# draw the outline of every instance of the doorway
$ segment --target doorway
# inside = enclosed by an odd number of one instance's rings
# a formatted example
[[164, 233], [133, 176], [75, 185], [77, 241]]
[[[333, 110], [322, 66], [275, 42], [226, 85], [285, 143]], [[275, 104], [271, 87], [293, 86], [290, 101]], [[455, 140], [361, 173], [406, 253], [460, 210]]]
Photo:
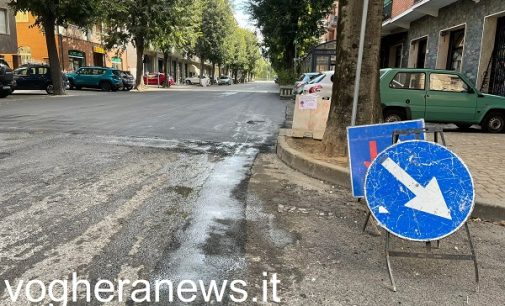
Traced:
[[505, 17], [500, 17], [497, 22], [497, 26], [495, 42], [494, 51], [493, 50], [492, 61], [491, 74], [490, 78], [489, 93], [502, 96], [505, 96]]

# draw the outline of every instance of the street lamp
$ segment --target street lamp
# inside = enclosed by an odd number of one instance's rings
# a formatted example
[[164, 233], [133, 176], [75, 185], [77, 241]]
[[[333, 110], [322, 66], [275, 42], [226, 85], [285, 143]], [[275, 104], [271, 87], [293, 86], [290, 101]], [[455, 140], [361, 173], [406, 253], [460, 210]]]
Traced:
[[353, 101], [352, 115], [351, 122], [351, 126], [355, 126], [356, 124], [359, 95], [361, 77], [361, 73], [363, 60], [364, 47], [366, 31], [366, 27], [368, 12], [369, 0], [364, 0], [361, 26], [360, 39], [358, 54], [358, 59], [356, 71], [355, 86]]

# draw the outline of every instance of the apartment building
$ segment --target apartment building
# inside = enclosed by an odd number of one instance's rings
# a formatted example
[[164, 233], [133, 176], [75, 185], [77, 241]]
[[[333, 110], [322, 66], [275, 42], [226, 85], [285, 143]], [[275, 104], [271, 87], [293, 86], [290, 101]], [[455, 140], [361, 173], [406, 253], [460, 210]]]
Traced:
[[[97, 25], [86, 31], [71, 25], [67, 27], [58, 27], [57, 32], [57, 45], [63, 71], [73, 71], [82, 66], [95, 66], [112, 67], [125, 70], [128, 69], [127, 53], [119, 49], [111, 50], [105, 50], [102, 41], [102, 34], [101, 27]], [[18, 53], [20, 60], [20, 64], [33, 63], [48, 63], [48, 54], [46, 44], [45, 35], [39, 27], [33, 26], [35, 22], [35, 18], [30, 12], [19, 12], [16, 16], [16, 22], [18, 46]]]
[[0, 0], [0, 58], [4, 58], [10, 65], [12, 68], [17, 62], [17, 40], [16, 25], [13, 12], [9, 7], [8, 4], [11, 1], [5, 0]]
[[420, 67], [462, 71], [481, 91], [505, 96], [505, 1], [501, 0], [385, 0], [384, 8], [383, 37], [381, 51], [381, 67]]
[[302, 72], [320, 72], [334, 69], [336, 62], [336, 42], [337, 36], [338, 14], [338, 1], [335, 1], [334, 5], [330, 14], [324, 19], [325, 33], [319, 38], [320, 44], [313, 47], [312, 49], [300, 62]]

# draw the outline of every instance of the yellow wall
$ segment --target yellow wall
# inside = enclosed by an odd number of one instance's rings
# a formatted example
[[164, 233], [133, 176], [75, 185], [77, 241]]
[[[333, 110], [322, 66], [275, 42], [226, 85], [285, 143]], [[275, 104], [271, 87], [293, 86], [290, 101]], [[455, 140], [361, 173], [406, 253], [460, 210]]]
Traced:
[[18, 13], [16, 16], [17, 36], [18, 40], [18, 48], [29, 47], [31, 51], [32, 62], [46, 62], [48, 58], [48, 54], [46, 44], [45, 36], [42, 32], [38, 26], [32, 26], [35, 22], [35, 17], [29, 13]]

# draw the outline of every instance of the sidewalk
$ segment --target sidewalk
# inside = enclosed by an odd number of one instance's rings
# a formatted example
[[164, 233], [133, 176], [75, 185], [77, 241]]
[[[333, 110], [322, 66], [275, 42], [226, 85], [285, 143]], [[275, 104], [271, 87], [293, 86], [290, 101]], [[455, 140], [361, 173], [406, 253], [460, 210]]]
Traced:
[[[476, 205], [474, 216], [487, 220], [505, 220], [505, 167], [502, 163], [505, 146], [505, 135], [484, 133], [477, 129], [472, 129], [463, 132], [451, 125], [443, 125], [448, 148], [460, 156], [469, 168], [473, 176], [476, 190]], [[277, 153], [280, 159], [293, 168], [312, 177], [345, 187], [350, 188], [350, 183], [348, 165], [344, 163], [329, 162], [305, 151], [287, 136], [290, 130], [282, 130], [279, 137]], [[289, 121], [292, 120], [292, 108], [288, 106], [286, 115], [287, 127], [291, 126]]]

